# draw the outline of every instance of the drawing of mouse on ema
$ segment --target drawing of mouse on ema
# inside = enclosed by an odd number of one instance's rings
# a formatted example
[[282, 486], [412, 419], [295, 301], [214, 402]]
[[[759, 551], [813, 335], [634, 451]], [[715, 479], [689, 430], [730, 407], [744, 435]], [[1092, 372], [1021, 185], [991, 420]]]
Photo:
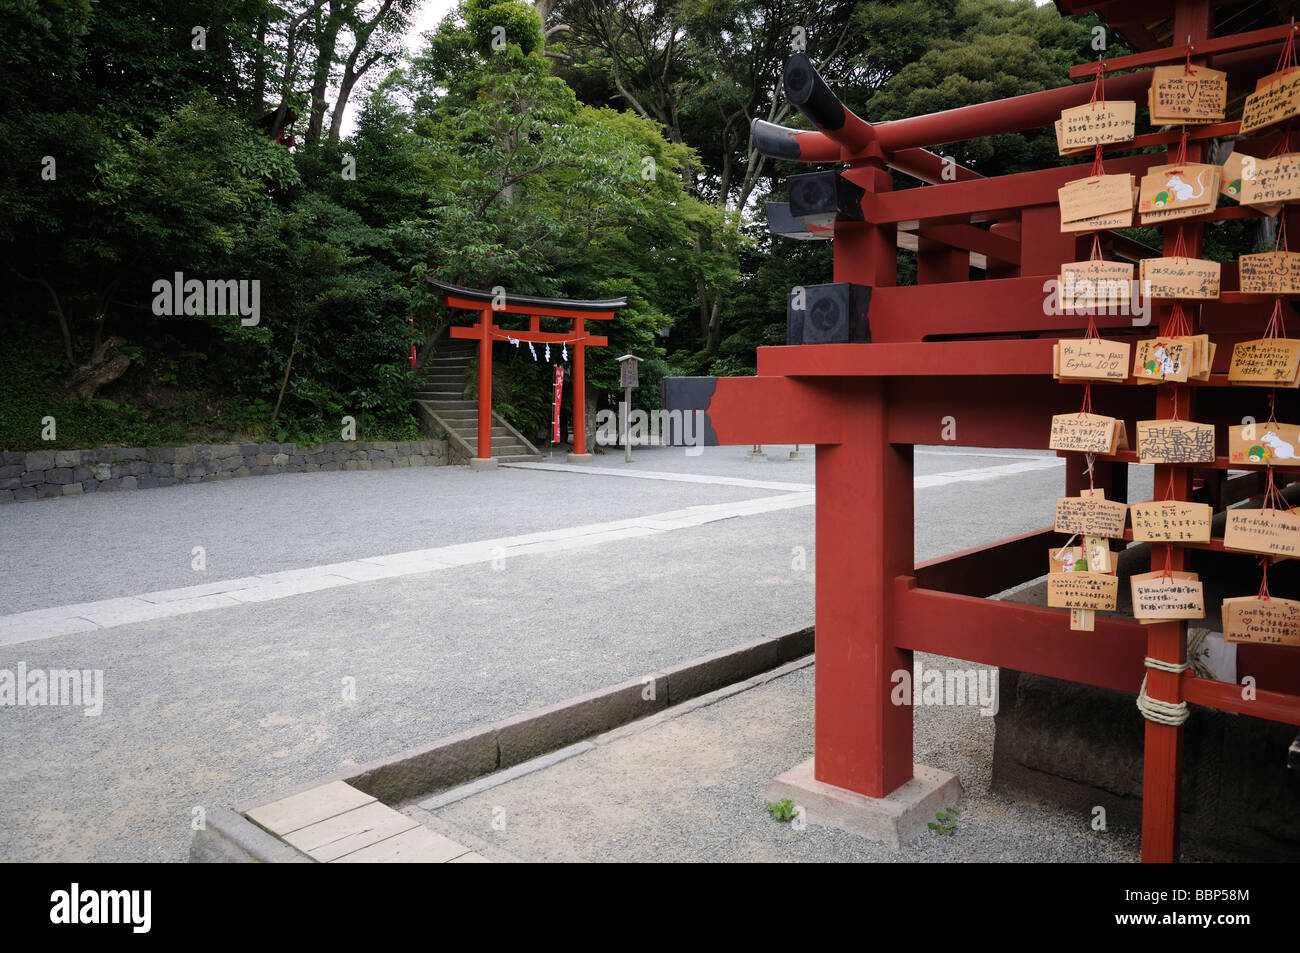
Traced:
[[1294, 446], [1281, 438], [1277, 432], [1267, 431], [1260, 439], [1260, 445], [1251, 448], [1248, 454], [1250, 462], [1256, 463], [1278, 459], [1295, 459], [1296, 455]]
[[1198, 175], [1195, 189], [1177, 174], [1172, 175], [1166, 182], [1166, 191], [1162, 191], [1153, 197], [1152, 202], [1153, 207], [1160, 208], [1173, 202], [1185, 202], [1201, 198], [1205, 193], [1203, 178], [1209, 169], [1202, 169]]

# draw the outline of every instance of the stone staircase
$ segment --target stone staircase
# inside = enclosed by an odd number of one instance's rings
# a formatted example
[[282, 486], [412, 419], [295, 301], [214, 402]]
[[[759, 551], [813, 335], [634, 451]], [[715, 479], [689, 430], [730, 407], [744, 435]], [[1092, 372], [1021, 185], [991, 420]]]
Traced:
[[[468, 368], [476, 356], [477, 346], [473, 341], [449, 339], [439, 344], [434, 354], [423, 367], [416, 395], [417, 409], [425, 429], [444, 432], [447, 436], [451, 458], [464, 463], [477, 455], [478, 400], [465, 395]], [[491, 454], [501, 463], [540, 461], [544, 456], [516, 430], [494, 412], [492, 418]]]

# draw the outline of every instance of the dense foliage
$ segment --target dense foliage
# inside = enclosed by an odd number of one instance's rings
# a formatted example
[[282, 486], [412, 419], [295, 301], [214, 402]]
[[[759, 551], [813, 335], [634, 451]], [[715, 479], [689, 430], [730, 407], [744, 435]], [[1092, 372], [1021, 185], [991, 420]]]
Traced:
[[[589, 352], [588, 381], [612, 399], [620, 353], [642, 355], [640, 400], [655, 404], [663, 374], [752, 373], [755, 347], [784, 340], [784, 299], [791, 284], [830, 280], [830, 246], [769, 237], [760, 203], [783, 198], [785, 177], [800, 167], [759, 157], [748, 141], [750, 119], [802, 124], [780, 93], [780, 71], [796, 37], [857, 112], [879, 121], [1064, 84], [1070, 64], [1091, 57], [1089, 21], [1068, 20], [1030, 0], [673, 0], [651, 3], [622, 0], [464, 0], [409, 56], [403, 45], [420, 0], [0, 0], [0, 256], [5, 274], [0, 448], [39, 445], [42, 418], [56, 417], [59, 446], [166, 443], [195, 439], [337, 439], [342, 417], [355, 417], [359, 438], [414, 437], [412, 344], [421, 364], [437, 349], [453, 316], [438, 308], [425, 277], [528, 294], [628, 299], [603, 348]], [[549, 369], [508, 348], [498, 369], [497, 408], [527, 431], [548, 418]], [[953, 157], [989, 175], [1057, 162], [1049, 130], [954, 145]], [[258, 282], [257, 321], [239, 307], [160, 309], [158, 285], [178, 281]]]

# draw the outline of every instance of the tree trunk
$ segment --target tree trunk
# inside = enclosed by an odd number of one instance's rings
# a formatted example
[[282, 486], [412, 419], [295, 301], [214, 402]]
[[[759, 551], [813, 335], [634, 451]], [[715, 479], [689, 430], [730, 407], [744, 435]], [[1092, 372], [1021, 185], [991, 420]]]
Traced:
[[323, 130], [327, 103], [326, 97], [341, 21], [336, 0], [331, 0], [329, 9], [322, 24], [319, 14], [317, 20], [316, 49], [317, 55], [310, 94], [310, 117], [304, 140], [310, 145], [319, 142]]
[[103, 387], [119, 378], [129, 367], [130, 361], [126, 355], [119, 353], [119, 348], [126, 343], [124, 339], [113, 335], [97, 347], [87, 364], [75, 369], [69, 379], [69, 392], [72, 399], [80, 401], [87, 400]]
[[273, 411], [269, 426], [269, 430], [273, 433], [290, 377], [292, 365], [299, 342], [302, 321], [300, 318], [295, 327], [295, 332], [282, 383]]

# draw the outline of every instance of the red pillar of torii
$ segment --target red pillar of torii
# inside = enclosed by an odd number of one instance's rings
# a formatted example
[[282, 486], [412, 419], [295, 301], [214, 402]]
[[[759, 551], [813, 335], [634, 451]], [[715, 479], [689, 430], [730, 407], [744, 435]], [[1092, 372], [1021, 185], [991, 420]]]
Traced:
[[[439, 291], [441, 303], [448, 307], [478, 311], [479, 321], [470, 327], [452, 327], [449, 332], [451, 338], [476, 340], [479, 344], [477, 461], [491, 461], [492, 345], [494, 341], [505, 340], [569, 346], [573, 351], [573, 375], [574, 452], [568, 458], [573, 461], [585, 461], [591, 459], [586, 449], [585, 392], [585, 346], [607, 346], [607, 337], [587, 334], [585, 320], [611, 320], [626, 304], [626, 298], [599, 300], [552, 299], [508, 294], [502, 290], [486, 291], [466, 288], [428, 278], [429, 282]], [[573, 321], [570, 333], [542, 332], [539, 327], [541, 318], [564, 318]], [[528, 330], [505, 329], [494, 325], [496, 314], [528, 317]]]

